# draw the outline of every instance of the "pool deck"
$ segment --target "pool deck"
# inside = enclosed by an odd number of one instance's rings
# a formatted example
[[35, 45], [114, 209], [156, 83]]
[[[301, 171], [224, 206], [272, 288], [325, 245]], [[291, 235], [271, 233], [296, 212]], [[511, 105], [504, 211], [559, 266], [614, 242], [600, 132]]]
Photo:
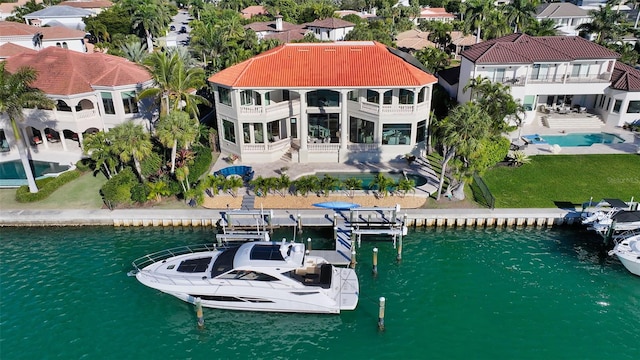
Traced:
[[[521, 129], [508, 134], [513, 143], [522, 144], [521, 136], [537, 134], [544, 138], [545, 135], [560, 135], [574, 133], [594, 133], [598, 132], [614, 134], [626, 141], [624, 143], [614, 144], [594, 144], [590, 146], [566, 147], [561, 147], [559, 154], [564, 155], [612, 154], [635, 154], [640, 152], [640, 136], [636, 135], [619, 127], [607, 125], [603, 125], [601, 129], [597, 130], [590, 129], [586, 130], [582, 130], [573, 128], [561, 129], [552, 129], [541, 125], [537, 120], [532, 124], [526, 125]], [[536, 155], [554, 155], [550, 144], [530, 144], [522, 151], [529, 156]]]

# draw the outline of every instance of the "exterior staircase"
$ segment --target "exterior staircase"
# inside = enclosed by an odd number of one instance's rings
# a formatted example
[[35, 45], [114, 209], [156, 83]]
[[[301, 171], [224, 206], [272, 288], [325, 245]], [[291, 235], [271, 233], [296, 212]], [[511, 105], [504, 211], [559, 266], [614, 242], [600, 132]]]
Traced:
[[248, 193], [243, 196], [243, 197], [241, 205], [241, 209], [250, 210], [254, 209], [255, 197], [255, 195], [249, 195]]
[[560, 115], [556, 116], [546, 116], [542, 117], [542, 122], [544, 126], [553, 129], [580, 129], [578, 130], [587, 129], [599, 130], [605, 125], [598, 116], [591, 114], [580, 115], [582, 116], [564, 116]]

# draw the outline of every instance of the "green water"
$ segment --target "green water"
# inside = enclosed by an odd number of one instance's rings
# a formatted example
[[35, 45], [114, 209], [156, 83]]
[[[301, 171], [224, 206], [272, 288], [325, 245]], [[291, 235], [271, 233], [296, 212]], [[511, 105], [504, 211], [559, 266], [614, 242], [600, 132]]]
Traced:
[[[336, 316], [320, 315], [251, 313], [204, 309], [205, 330], [198, 330], [194, 307], [146, 287], [127, 275], [131, 261], [145, 254], [167, 248], [213, 241], [211, 230], [194, 229], [106, 228], [38, 228], [20, 229], [0, 228], [0, 359], [12, 359], [272, 359], [277, 358], [426, 359], [637, 359], [640, 348], [640, 278], [629, 274], [617, 260], [608, 257], [598, 237], [577, 229], [545, 230], [416, 230], [406, 236], [402, 263], [396, 263], [394, 250], [389, 242], [364, 242], [360, 251], [358, 269], [362, 294], [357, 310]], [[387, 297], [386, 331], [377, 331], [378, 298], [379, 296]], [[371, 253], [374, 245], [380, 248], [379, 277], [371, 277]], [[302, 238], [323, 236], [316, 233], [304, 233]], [[291, 231], [277, 233], [274, 238], [288, 236]]]

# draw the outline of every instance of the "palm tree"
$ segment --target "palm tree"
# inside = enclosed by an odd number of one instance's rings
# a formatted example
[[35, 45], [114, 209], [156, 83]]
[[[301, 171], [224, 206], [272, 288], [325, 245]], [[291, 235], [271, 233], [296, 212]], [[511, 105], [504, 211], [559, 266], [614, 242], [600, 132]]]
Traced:
[[401, 178], [398, 182], [397, 187], [398, 190], [402, 192], [404, 198], [406, 196], [408, 192], [415, 192], [415, 181], [410, 179], [405, 178]]
[[167, 115], [161, 116], [156, 127], [156, 133], [158, 138], [163, 145], [167, 147], [171, 147], [171, 173], [173, 174], [175, 170], [176, 155], [178, 146], [188, 148], [189, 146], [196, 138], [198, 130], [198, 122], [194, 119], [190, 118], [189, 114], [182, 111], [173, 111]]
[[171, 22], [171, 16], [165, 4], [160, 0], [131, 0], [126, 3], [132, 2], [134, 6], [131, 11], [132, 25], [133, 28], [143, 32], [145, 36], [147, 44], [147, 48], [150, 53], [153, 52], [153, 36], [161, 33], [166, 30], [167, 25]]
[[141, 43], [138, 41], [131, 42], [126, 42], [120, 46], [120, 49], [123, 53], [125, 58], [133, 62], [139, 63], [143, 63], [148, 54], [146, 51], [146, 45]]
[[355, 190], [359, 190], [362, 189], [362, 179], [356, 178], [348, 178], [343, 181], [343, 186], [350, 192], [348, 193], [350, 198], [354, 198], [355, 194]]
[[440, 50], [444, 51], [449, 44], [451, 43], [452, 39], [450, 33], [453, 29], [453, 25], [439, 21], [437, 21], [432, 24], [431, 30], [428, 36], [428, 40], [434, 43], [438, 46]]
[[513, 0], [509, 3], [505, 4], [503, 9], [510, 24], [512, 24], [514, 28], [513, 32], [517, 33], [519, 29], [524, 29], [527, 25], [538, 21], [534, 18], [536, 9], [540, 2], [539, 0]]
[[149, 188], [149, 193], [146, 200], [155, 200], [156, 202], [160, 202], [163, 196], [167, 196], [171, 194], [171, 191], [167, 183], [161, 180], [158, 180], [154, 182], [149, 182], [145, 185]]
[[285, 174], [281, 174], [281, 175], [277, 180], [277, 189], [279, 190], [282, 197], [285, 197], [287, 192], [290, 187], [292, 183], [292, 182], [289, 177]]
[[304, 176], [294, 181], [294, 186], [296, 193], [300, 192], [304, 197], [307, 197], [308, 193], [316, 191], [319, 187], [319, 179], [315, 176]]
[[223, 191], [228, 191], [230, 190], [232, 196], [235, 197], [237, 196], [237, 192], [239, 188], [243, 186], [243, 181], [240, 177], [234, 176], [232, 176], [224, 180], [223, 187]]
[[481, 30], [484, 25], [487, 16], [491, 11], [496, 11], [494, 7], [493, 0], [471, 0], [466, 2], [465, 23], [466, 28], [470, 30], [474, 28], [476, 29], [476, 43], [479, 43], [481, 38]]
[[339, 188], [341, 184], [340, 180], [336, 177], [327, 174], [326, 173], [322, 179], [321, 179], [319, 184], [320, 186], [320, 190], [324, 195], [326, 198], [330, 193], [330, 192], [337, 188]]
[[128, 121], [115, 126], [108, 132], [112, 141], [112, 145], [122, 161], [125, 162], [133, 161], [139, 179], [144, 182], [144, 177], [141, 168], [140, 161], [152, 152], [152, 145], [149, 133], [145, 131], [142, 125], [136, 124], [132, 121]]
[[0, 114], [6, 114], [10, 121], [18, 150], [27, 179], [29, 190], [32, 194], [38, 192], [38, 190], [29, 160], [26, 144], [22, 140], [21, 133], [17, 123], [24, 121], [24, 114], [23, 109], [29, 107], [53, 108], [54, 102], [50, 99], [40, 90], [31, 86], [37, 78], [37, 73], [33, 68], [23, 67], [11, 74], [5, 70], [5, 63], [0, 61]]
[[508, 19], [506, 14], [500, 11], [492, 11], [485, 16], [484, 27], [483, 39], [487, 40], [501, 37], [510, 34], [511, 30]]
[[480, 140], [488, 134], [491, 121], [489, 116], [479, 105], [474, 102], [468, 102], [453, 109], [448, 116], [439, 124], [440, 142], [443, 148], [443, 158], [438, 191], [436, 200], [439, 200], [441, 195], [445, 177], [447, 164], [456, 154], [464, 159], [475, 150], [478, 145]]
[[589, 11], [592, 21], [588, 23], [584, 23], [575, 28], [580, 31], [584, 31], [592, 34], [596, 34], [595, 42], [602, 44], [612, 40], [617, 40], [618, 35], [622, 30], [619, 24], [624, 18], [624, 14], [617, 13], [613, 11], [611, 5], [608, 4], [598, 10], [593, 10]]
[[396, 186], [395, 181], [391, 178], [387, 176], [382, 173], [377, 173], [375, 177], [371, 182], [370, 186], [369, 184], [370, 189], [374, 189], [377, 190], [377, 194], [382, 197], [386, 197], [389, 193], [390, 189], [392, 191]]
[[557, 35], [557, 30], [560, 26], [555, 23], [553, 19], [544, 19], [540, 21], [535, 21], [531, 22], [528, 26], [523, 29], [523, 32], [529, 35], [534, 36], [552, 36]]
[[118, 161], [118, 155], [114, 153], [114, 149], [111, 145], [110, 139], [105, 132], [100, 131], [95, 133], [86, 135], [83, 139], [83, 145], [84, 153], [89, 155], [90, 157], [95, 163], [96, 170], [102, 168], [106, 177], [109, 179], [117, 173], [116, 168]]
[[449, 65], [450, 61], [450, 56], [445, 52], [439, 49], [432, 47], [425, 47], [417, 52], [415, 56], [427, 69], [433, 73], [436, 73], [444, 69]]

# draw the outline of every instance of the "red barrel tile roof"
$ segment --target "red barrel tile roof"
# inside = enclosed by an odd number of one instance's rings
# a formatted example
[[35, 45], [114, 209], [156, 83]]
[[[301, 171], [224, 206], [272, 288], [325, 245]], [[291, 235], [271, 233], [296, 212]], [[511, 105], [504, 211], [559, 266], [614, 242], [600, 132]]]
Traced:
[[94, 91], [92, 86], [104, 86], [111, 87], [137, 84], [151, 80], [151, 76], [145, 68], [120, 57], [100, 53], [86, 54], [56, 47], [49, 47], [34, 53], [24, 53], [13, 56], [6, 60], [6, 71], [13, 72], [24, 65], [34, 68], [38, 74], [38, 79], [32, 84], [47, 94], [58, 95], [69, 95], [90, 92]]
[[344, 42], [331, 43], [293, 43], [280, 46], [216, 73], [209, 78], [210, 82], [231, 87], [248, 88], [287, 88], [356, 87], [385, 87], [420, 86], [437, 82], [436, 78], [394, 54], [383, 44], [367, 41]]

